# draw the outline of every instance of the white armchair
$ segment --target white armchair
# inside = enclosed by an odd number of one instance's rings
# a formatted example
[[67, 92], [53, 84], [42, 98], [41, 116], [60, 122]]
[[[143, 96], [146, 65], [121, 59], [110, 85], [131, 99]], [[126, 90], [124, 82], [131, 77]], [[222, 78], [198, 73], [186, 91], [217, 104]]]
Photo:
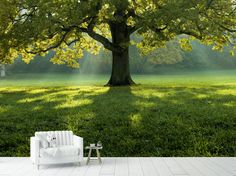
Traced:
[[[31, 137], [30, 142], [30, 158], [35, 165], [36, 165], [38, 169], [40, 165], [50, 164], [69, 163], [74, 163], [78, 162], [80, 165], [80, 163], [83, 159], [83, 138], [79, 137], [80, 136], [73, 135], [73, 131], [49, 131], [47, 132], [36, 132], [34, 137]], [[50, 135], [54, 135], [56, 139], [56, 146], [54, 147], [45, 147], [44, 142], [47, 141], [47, 136]]]

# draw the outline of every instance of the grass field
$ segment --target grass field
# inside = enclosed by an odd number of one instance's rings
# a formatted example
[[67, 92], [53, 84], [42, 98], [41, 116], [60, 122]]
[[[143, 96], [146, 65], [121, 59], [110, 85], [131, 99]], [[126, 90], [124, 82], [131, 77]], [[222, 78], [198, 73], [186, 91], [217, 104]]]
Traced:
[[103, 87], [110, 76], [105, 75], [97, 76], [60, 75], [34, 74], [10, 76], [0, 81], [0, 156], [29, 156], [29, 137], [34, 135], [34, 131], [47, 130], [63, 130], [68, 129], [85, 138], [85, 145], [101, 140], [104, 146], [102, 156], [236, 156], [236, 71], [221, 72], [189, 73], [174, 75], [134, 75], [134, 80], [142, 85], [130, 87]]

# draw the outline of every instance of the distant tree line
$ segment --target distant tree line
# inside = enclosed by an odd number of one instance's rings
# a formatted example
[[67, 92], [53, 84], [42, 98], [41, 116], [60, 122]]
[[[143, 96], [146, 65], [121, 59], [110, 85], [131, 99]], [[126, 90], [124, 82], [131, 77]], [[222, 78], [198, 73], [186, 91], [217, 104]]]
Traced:
[[[130, 67], [132, 73], [139, 74], [150, 74], [172, 72], [178, 71], [201, 70], [228, 69], [236, 69], [236, 57], [229, 54], [230, 48], [226, 48], [221, 52], [217, 52], [213, 50], [210, 46], [205, 46], [195, 41], [196, 42], [192, 42], [192, 51], [182, 51], [178, 44], [175, 42], [169, 42], [165, 48], [161, 48], [156, 50], [148, 55], [142, 55], [135, 45], [130, 47]], [[79, 60], [80, 67], [75, 69], [62, 65], [53, 64], [50, 60], [54, 54], [53, 51], [44, 57], [38, 56], [28, 64], [25, 64], [20, 58], [13, 64], [7, 66], [7, 74], [22, 73], [40, 73], [49, 72], [56, 73], [54, 72], [63, 73], [69, 73], [98, 74], [109, 74], [111, 70], [112, 57], [110, 52], [103, 50], [97, 55], [93, 55], [85, 52], [83, 58]]]

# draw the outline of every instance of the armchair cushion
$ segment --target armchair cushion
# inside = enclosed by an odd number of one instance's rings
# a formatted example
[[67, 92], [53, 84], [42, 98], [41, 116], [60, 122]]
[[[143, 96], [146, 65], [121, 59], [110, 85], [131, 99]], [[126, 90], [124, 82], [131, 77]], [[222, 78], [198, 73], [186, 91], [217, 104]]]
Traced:
[[73, 146], [67, 145], [69, 146], [62, 146], [54, 148], [45, 148], [47, 149], [41, 148], [40, 151], [40, 157], [62, 157], [71, 156], [75, 156], [80, 154], [80, 150], [79, 147]]

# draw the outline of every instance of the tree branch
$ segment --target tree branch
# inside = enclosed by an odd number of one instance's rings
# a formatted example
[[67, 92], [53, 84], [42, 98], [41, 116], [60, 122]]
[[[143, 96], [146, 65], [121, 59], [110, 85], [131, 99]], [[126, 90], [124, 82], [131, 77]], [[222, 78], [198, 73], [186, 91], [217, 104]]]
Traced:
[[49, 51], [58, 47], [64, 42], [66, 37], [70, 31], [68, 29], [68, 31], [64, 33], [59, 41], [55, 44], [45, 49], [41, 49], [37, 51], [29, 51], [25, 49], [26, 52], [30, 54], [37, 54], [41, 52], [45, 52]]
[[141, 27], [135, 26], [131, 27], [129, 29], [129, 34], [131, 34], [140, 29], [141, 29]]
[[105, 48], [112, 51], [116, 51], [118, 52], [124, 49], [119, 46], [117, 46], [115, 45], [106, 38], [103, 36], [97, 33], [92, 30], [88, 30], [86, 31], [89, 36], [99, 42], [102, 43]]
[[97, 33], [93, 30], [96, 24], [97, 17], [95, 17], [97, 16], [93, 17], [88, 25], [88, 27], [86, 28], [77, 28], [83, 32], [87, 33], [90, 37], [99, 42], [102, 43], [105, 48], [112, 51], [117, 51], [117, 52], [122, 50], [122, 48], [118, 46], [115, 45], [111, 42], [105, 37]]
[[225, 30], [226, 30], [233, 33], [234, 32], [236, 32], [236, 29], [231, 29], [222, 25], [218, 25]]
[[166, 29], [167, 29], [168, 26], [166, 25], [162, 28], [157, 28], [152, 26], [148, 26], [151, 30], [157, 33], [159, 33]]
[[200, 40], [202, 39], [202, 36], [197, 34], [197, 33], [193, 31], [189, 31], [181, 30], [180, 29], [179, 34], [184, 34], [195, 37], [196, 38]]
[[77, 42], [81, 40], [78, 38], [76, 39], [75, 39], [69, 42], [69, 43], [65, 41], [65, 42], [67, 46], [71, 46], [72, 44]]

